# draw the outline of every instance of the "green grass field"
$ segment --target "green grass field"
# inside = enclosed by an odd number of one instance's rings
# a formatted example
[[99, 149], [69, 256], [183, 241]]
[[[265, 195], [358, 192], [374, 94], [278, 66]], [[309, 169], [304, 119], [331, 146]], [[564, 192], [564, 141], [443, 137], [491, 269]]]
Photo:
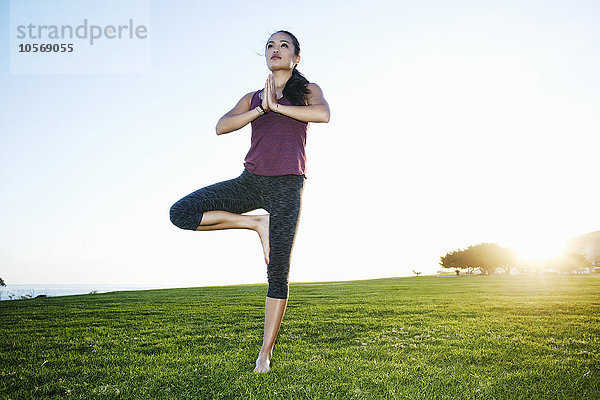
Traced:
[[600, 276], [534, 276], [413, 277], [331, 283], [291, 284], [289, 304], [275, 348], [271, 373], [258, 375], [252, 371], [262, 338], [266, 285], [252, 285], [123, 292], [0, 302], [0, 399], [58, 398], [85, 399], [104, 398], [137, 399], [541, 399], [600, 399]]

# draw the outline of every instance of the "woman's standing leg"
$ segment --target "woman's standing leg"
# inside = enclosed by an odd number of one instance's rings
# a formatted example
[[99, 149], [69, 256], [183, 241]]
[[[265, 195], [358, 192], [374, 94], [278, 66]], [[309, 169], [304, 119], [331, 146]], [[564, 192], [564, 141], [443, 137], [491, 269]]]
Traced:
[[267, 269], [269, 286], [265, 306], [265, 322], [263, 343], [256, 361], [255, 372], [269, 372], [273, 348], [286, 309], [288, 296], [288, 280], [292, 248], [295, 238], [301, 207], [301, 200], [304, 182], [304, 176], [290, 175], [270, 180], [270, 193], [267, 210], [270, 214], [270, 227], [269, 231], [270, 243], [270, 262]]

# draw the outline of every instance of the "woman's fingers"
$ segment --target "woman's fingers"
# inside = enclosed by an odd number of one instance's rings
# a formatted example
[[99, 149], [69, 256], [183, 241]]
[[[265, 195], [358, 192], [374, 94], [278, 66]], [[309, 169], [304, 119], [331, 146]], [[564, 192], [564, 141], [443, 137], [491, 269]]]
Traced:
[[264, 89], [262, 95], [262, 106], [265, 111], [268, 111], [269, 109], [268, 97], [269, 91], [269, 77], [267, 77], [267, 80], [266, 80]]
[[271, 79], [271, 75], [268, 75], [267, 80], [267, 90], [265, 98], [269, 107], [270, 110], [271, 108], [272, 102], [272, 98]]
[[270, 85], [270, 90], [271, 98], [272, 102], [276, 102], [276, 92], [275, 87], [273, 74], [269, 75]]
[[271, 99], [272, 103], [271, 105], [271, 109], [273, 109], [276, 107], [277, 101], [276, 91], [275, 84], [274, 76], [272, 74], [270, 77], [270, 85]]
[[262, 105], [265, 110], [266, 111], [270, 109], [272, 110], [276, 106], [277, 102], [275, 82], [274, 75], [269, 73], [267, 80], [265, 84], [265, 88], [263, 94], [263, 101]]

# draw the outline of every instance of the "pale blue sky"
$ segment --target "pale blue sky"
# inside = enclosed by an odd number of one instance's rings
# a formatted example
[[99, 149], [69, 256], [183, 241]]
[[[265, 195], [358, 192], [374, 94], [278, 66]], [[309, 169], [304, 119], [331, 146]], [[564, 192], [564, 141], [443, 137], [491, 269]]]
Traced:
[[600, 229], [597, 210], [598, 135], [600, 126], [600, 3], [593, 1], [477, 1], [198, 2], [194, 1], [152, 2], [149, 32], [152, 66], [147, 74], [10, 74], [9, 0], [0, 1], [0, 51], [4, 54], [0, 72], [0, 175], [4, 187], [0, 199], [0, 275], [9, 283], [101, 283], [191, 285], [267, 282], [258, 236], [250, 231], [195, 232], [179, 230], [168, 221], [170, 204], [198, 188], [240, 175], [250, 139], [250, 126], [217, 138], [214, 128], [218, 119], [246, 93], [263, 87], [268, 72], [262, 52], [270, 33], [283, 28], [297, 35], [302, 49], [299, 71], [322, 88], [332, 110], [329, 124], [310, 124], [308, 134], [308, 169], [302, 214], [292, 260], [291, 281], [336, 280], [408, 275], [414, 269], [434, 274], [441, 254], [484, 241], [512, 246], [531, 256], [540, 256], [560, 246], [567, 237]]

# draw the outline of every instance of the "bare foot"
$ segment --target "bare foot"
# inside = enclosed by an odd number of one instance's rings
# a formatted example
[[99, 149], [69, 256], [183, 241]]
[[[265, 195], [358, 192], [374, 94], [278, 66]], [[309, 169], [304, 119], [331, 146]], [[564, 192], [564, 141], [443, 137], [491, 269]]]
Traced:
[[260, 352], [258, 357], [256, 361], [256, 366], [254, 370], [254, 372], [269, 372], [270, 370], [270, 361], [272, 357], [272, 351], [267, 355]]
[[256, 231], [260, 238], [263, 249], [266, 264], [269, 264], [269, 254], [270, 250], [269, 243], [269, 215], [268, 214], [264, 215], [260, 215], [256, 217], [258, 217], [258, 225]]

